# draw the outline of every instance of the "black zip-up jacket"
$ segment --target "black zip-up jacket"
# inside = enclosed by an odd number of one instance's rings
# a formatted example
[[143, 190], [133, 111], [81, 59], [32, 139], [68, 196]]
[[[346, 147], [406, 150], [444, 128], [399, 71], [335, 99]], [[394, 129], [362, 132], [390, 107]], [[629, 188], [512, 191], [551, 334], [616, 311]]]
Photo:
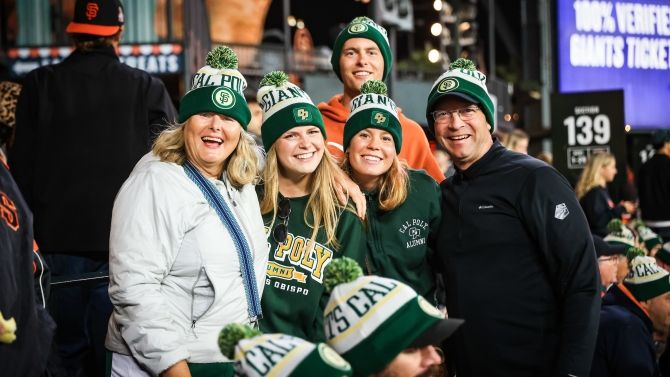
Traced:
[[534, 158], [508, 150], [495, 141], [491, 149], [465, 171], [459, 171], [442, 183], [442, 221], [437, 237], [437, 252], [443, 263], [449, 316], [466, 319], [463, 327], [449, 339], [447, 354], [454, 361], [458, 377], [481, 376], [587, 376], [592, 358], [600, 309], [599, 280], [595, 252], [587, 222], [568, 181], [553, 168]]
[[15, 143], [9, 150], [10, 165], [17, 183], [34, 214], [35, 237], [43, 253], [65, 252], [107, 253], [113, 201], [117, 192], [138, 160], [149, 150], [152, 139], [166, 121], [173, 121], [177, 116], [163, 83], [145, 72], [122, 64], [111, 46], [86, 52], [76, 50], [61, 63], [36, 69], [26, 76], [17, 106]]
[[664, 154], [656, 153], [652, 158], [642, 165], [638, 173], [637, 180], [637, 185], [641, 212], [643, 220], [661, 221], [670, 221], [670, 157]]
[[[0, 311], [5, 319], [14, 318], [16, 322], [16, 340], [9, 344], [0, 343], [0, 373], [4, 376], [21, 376], [32, 377], [41, 376], [47, 366], [47, 360], [50, 353], [55, 324], [44, 307], [45, 303], [44, 290], [41, 284], [44, 276], [44, 267], [34, 250], [32, 216], [28, 208], [4, 163], [0, 162]], [[34, 279], [34, 272], [40, 273], [36, 277], [39, 281], [39, 285]]]
[[592, 233], [604, 237], [609, 233], [607, 227], [609, 221], [615, 218], [621, 219], [622, 214], [626, 211], [622, 205], [614, 205], [606, 188], [598, 186], [591, 189], [581, 198], [579, 202], [585, 214]]
[[612, 286], [604, 298], [594, 357], [590, 377], [652, 377], [661, 376], [656, 360], [656, 352], [653, 341], [653, 328], [651, 320], [643, 310], [617, 286]]

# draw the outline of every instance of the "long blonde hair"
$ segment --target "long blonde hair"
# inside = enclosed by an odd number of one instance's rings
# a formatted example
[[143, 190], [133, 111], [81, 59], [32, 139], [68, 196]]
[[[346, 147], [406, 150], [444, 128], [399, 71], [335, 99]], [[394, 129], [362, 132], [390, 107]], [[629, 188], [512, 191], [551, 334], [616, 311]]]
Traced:
[[[390, 211], [401, 205], [407, 198], [409, 187], [408, 167], [405, 161], [401, 161], [396, 154], [389, 169], [382, 176], [378, 186], [379, 192], [379, 208], [385, 211]], [[353, 180], [353, 169], [349, 160], [349, 152], [346, 152], [341, 165], [342, 170], [348, 174]]]
[[602, 181], [601, 172], [603, 168], [611, 163], [615, 163], [615, 157], [610, 153], [602, 152], [591, 155], [587, 161], [585, 166], [576, 185], [575, 191], [578, 199], [580, 199], [593, 188], [601, 185]]
[[[335, 251], [339, 246], [336, 236], [336, 229], [340, 214], [344, 208], [339, 203], [332, 182], [334, 181], [336, 162], [328, 150], [324, 145], [324, 154], [316, 169], [311, 175], [308, 188], [310, 193], [307, 205], [307, 209], [303, 215], [304, 222], [313, 229], [309, 243], [313, 249], [319, 228], [323, 226], [326, 236], [325, 244], [330, 244]], [[279, 193], [279, 176], [277, 152], [274, 144], [267, 152], [266, 163], [263, 175], [264, 189], [260, 203], [260, 208], [263, 215], [272, 212], [273, 216], [270, 228], [273, 226], [277, 213]]]
[[[260, 174], [262, 159], [262, 152], [256, 147], [252, 137], [247, 132], [242, 130], [238, 144], [233, 152], [224, 162], [224, 169], [231, 184], [238, 189], [246, 184], [257, 183]], [[153, 145], [152, 150], [162, 161], [175, 163], [182, 166], [187, 160], [184, 138], [184, 129], [189, 121], [182, 123], [175, 123], [165, 130], [158, 136]]]

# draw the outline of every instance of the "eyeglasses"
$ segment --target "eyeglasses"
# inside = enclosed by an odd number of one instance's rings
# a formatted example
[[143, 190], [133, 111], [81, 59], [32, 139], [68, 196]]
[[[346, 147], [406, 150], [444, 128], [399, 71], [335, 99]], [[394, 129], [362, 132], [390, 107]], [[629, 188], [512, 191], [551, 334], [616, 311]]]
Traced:
[[479, 109], [479, 107], [475, 105], [470, 106], [450, 111], [440, 110], [431, 112], [434, 120], [438, 123], [445, 123], [450, 124], [453, 119], [453, 114], [457, 113], [459, 117], [462, 121], [467, 121], [472, 120], [475, 115]]
[[280, 221], [274, 227], [272, 233], [273, 238], [278, 244], [282, 244], [286, 241], [288, 233], [287, 227], [288, 221], [289, 216], [291, 212], [290, 201], [286, 198], [282, 196], [279, 202], [278, 209], [276, 216]]

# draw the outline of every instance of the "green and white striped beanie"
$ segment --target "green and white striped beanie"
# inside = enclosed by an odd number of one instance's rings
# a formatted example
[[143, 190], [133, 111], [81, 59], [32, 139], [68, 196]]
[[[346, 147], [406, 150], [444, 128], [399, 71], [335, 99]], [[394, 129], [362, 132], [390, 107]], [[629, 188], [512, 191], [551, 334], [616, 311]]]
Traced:
[[439, 310], [433, 306], [408, 286], [396, 280], [375, 276], [363, 276], [351, 282], [338, 285], [334, 288], [324, 312], [324, 328], [328, 344], [351, 364], [355, 376], [367, 376], [381, 370], [405, 349], [413, 347], [419, 348], [432, 344], [437, 344], [453, 333], [464, 321], [455, 319], [445, 319]]
[[260, 83], [260, 87], [257, 93], [257, 100], [263, 112], [263, 122], [261, 128], [261, 136], [265, 150], [268, 151], [275, 141], [285, 132], [294, 127], [312, 125], [320, 129], [325, 139], [327, 137], [321, 113], [313, 103], [308, 94], [296, 85], [288, 81], [288, 75], [281, 71], [274, 71], [265, 75]]
[[353, 38], [362, 38], [371, 40], [376, 43], [382, 55], [384, 62], [384, 69], [382, 79], [386, 79], [391, 71], [393, 60], [393, 56], [391, 51], [386, 29], [376, 23], [371, 19], [365, 16], [361, 16], [353, 19], [338, 35], [334, 43], [331, 59], [331, 63], [333, 70], [341, 82], [342, 80], [340, 69], [340, 59], [343, 47], [346, 41]]
[[631, 230], [626, 227], [620, 219], [612, 219], [608, 224], [608, 234], [603, 238], [606, 242], [623, 245], [631, 247], [636, 247], [635, 239], [635, 235]]
[[402, 130], [397, 111], [396, 104], [387, 95], [387, 88], [383, 81], [375, 80], [368, 80], [361, 87], [361, 94], [353, 98], [351, 102], [351, 111], [345, 124], [343, 142], [344, 151], [346, 151], [353, 136], [362, 130], [368, 128], [377, 128], [388, 132], [393, 136], [396, 152], [400, 153], [402, 142]]
[[183, 123], [191, 116], [199, 113], [210, 112], [226, 115], [238, 121], [245, 131], [251, 119], [251, 114], [243, 93], [247, 86], [246, 80], [238, 70], [238, 59], [233, 50], [225, 46], [219, 46], [209, 52], [206, 59], [206, 66], [200, 68], [193, 78], [191, 88], [181, 99], [179, 113], [179, 122]]
[[262, 334], [246, 325], [232, 324], [225, 327], [221, 332], [219, 339], [219, 345], [223, 354], [230, 359], [235, 361], [235, 373], [240, 376], [257, 377], [274, 376], [278, 377], [299, 376], [341, 377], [352, 375], [352, 369], [348, 362], [339, 355], [330, 347], [323, 343], [314, 344], [299, 338], [283, 334]]
[[630, 261], [629, 266], [629, 272], [623, 283], [638, 301], [645, 301], [661, 295], [670, 291], [670, 274], [666, 271], [658, 266], [654, 258], [646, 256], [637, 256]]
[[492, 133], [495, 127], [495, 109], [493, 103], [486, 86], [486, 76], [478, 70], [473, 62], [467, 59], [460, 58], [450, 64], [449, 69], [440, 76], [434, 83], [428, 97], [426, 112], [426, 118], [430, 129], [434, 131], [434, 119], [431, 113], [438, 100], [446, 96], [456, 96], [479, 105], [486, 117], [490, 132]]

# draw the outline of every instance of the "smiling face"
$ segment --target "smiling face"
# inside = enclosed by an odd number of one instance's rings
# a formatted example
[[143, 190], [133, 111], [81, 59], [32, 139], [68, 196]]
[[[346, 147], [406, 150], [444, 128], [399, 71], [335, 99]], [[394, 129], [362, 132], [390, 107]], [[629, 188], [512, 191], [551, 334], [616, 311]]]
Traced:
[[275, 141], [274, 145], [279, 163], [279, 169], [280, 175], [293, 181], [298, 181], [314, 172], [319, 164], [323, 156], [325, 147], [325, 143], [323, 135], [318, 127], [314, 126], [299, 126], [291, 129], [284, 133]]
[[384, 69], [384, 63], [383, 56], [379, 48], [375, 42], [369, 39], [363, 38], [351, 38], [346, 41], [343, 46], [339, 61], [341, 79], [344, 85], [344, 94], [347, 98], [347, 101], [359, 94], [361, 86], [365, 81], [372, 80], [382, 80]]
[[377, 188], [382, 176], [391, 168], [393, 162], [397, 155], [393, 138], [389, 132], [383, 130], [372, 128], [367, 128], [357, 133], [351, 140], [347, 150], [349, 163], [352, 170], [352, 177], [364, 190], [369, 191]]
[[[461, 170], [465, 170], [482, 157], [491, 147], [493, 143], [485, 115], [480, 109], [477, 109], [472, 119], [465, 121], [461, 120], [457, 113], [451, 113], [445, 122], [435, 122], [434, 125], [435, 134], [438, 141], [448, 152], [455, 166]], [[458, 97], [450, 96], [445, 96], [438, 101], [433, 109], [435, 111], [445, 111], [450, 112], [473, 105], [472, 103]]]
[[184, 128], [184, 141], [187, 160], [206, 176], [213, 178], [219, 178], [223, 170], [224, 163], [236, 148], [240, 139], [242, 128], [236, 120], [221, 114], [213, 113], [200, 113], [192, 116], [188, 119]]

